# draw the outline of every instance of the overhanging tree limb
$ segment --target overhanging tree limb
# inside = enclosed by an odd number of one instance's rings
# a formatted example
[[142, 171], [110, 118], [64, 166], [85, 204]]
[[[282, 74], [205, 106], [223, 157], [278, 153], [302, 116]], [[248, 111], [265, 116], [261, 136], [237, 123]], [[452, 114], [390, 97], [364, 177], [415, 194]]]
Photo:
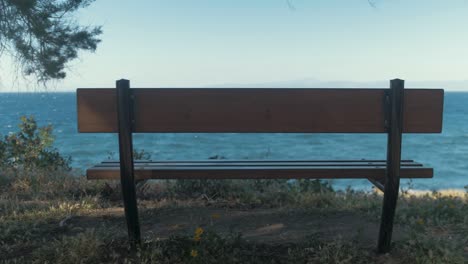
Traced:
[[4, 53], [11, 55], [25, 74], [35, 76], [39, 82], [45, 82], [52, 79], [63, 79], [66, 75], [65, 70], [66, 64], [77, 57], [80, 50], [94, 51], [100, 41], [98, 37], [102, 32], [101, 27], [87, 27], [79, 25], [73, 17], [74, 12], [81, 8], [87, 7], [93, 0], [0, 0], [0, 56]]

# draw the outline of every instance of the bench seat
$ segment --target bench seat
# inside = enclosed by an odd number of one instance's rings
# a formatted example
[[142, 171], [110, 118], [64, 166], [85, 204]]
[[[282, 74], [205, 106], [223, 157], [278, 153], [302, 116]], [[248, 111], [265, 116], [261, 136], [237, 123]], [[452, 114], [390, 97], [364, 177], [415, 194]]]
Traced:
[[[135, 179], [139, 180], [150, 179], [309, 179], [354, 178], [374, 179], [383, 181], [385, 177], [386, 164], [386, 160], [322, 160], [318, 161], [310, 160], [229, 160], [177, 161], [162, 161], [140, 160], [134, 162]], [[120, 180], [120, 165], [118, 161], [105, 161], [88, 169], [87, 174], [87, 179], [107, 179]], [[433, 169], [424, 166], [412, 160], [402, 160], [400, 174], [400, 178], [433, 178]]]

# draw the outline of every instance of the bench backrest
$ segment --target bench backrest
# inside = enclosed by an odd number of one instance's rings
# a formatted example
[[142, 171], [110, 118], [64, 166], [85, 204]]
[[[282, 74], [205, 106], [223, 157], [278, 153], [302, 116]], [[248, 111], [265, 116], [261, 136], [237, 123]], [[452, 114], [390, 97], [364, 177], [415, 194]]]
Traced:
[[[152, 132], [266, 132], [286, 133], [290, 132], [311, 133], [386, 133], [386, 94], [390, 89], [304, 89], [276, 88], [272, 89], [222, 88], [146, 88], [144, 89], [131, 89], [132, 99], [133, 132], [147, 133]], [[403, 105], [403, 133], [440, 133], [442, 128], [443, 98], [445, 92], [441, 89], [405, 89]], [[78, 132], [118, 132], [116, 89], [99, 89], [77, 89], [78, 123]]]

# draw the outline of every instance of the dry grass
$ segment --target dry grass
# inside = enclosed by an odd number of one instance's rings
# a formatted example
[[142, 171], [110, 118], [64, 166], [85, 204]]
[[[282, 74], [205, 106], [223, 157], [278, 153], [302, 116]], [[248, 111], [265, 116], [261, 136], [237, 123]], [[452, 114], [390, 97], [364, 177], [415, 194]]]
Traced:
[[[396, 216], [396, 223], [405, 234], [399, 239], [391, 253], [384, 255], [375, 254], [373, 245], [362, 243], [363, 230], [356, 226], [354, 233], [327, 237], [311, 236], [284, 243], [270, 243], [249, 239], [246, 234], [216, 231], [216, 224], [204, 226], [202, 234], [191, 225], [175, 235], [164, 239], [157, 231], [147, 232], [142, 246], [136, 255], [128, 252], [118, 186], [114, 183], [88, 182], [82, 178], [67, 173], [37, 171], [20, 174], [3, 175], [0, 187], [0, 263], [217, 263], [221, 261], [225, 263], [468, 263], [468, 195], [466, 191], [452, 191], [430, 192], [408, 191], [401, 195]], [[349, 190], [345, 192], [335, 192], [325, 188], [298, 188], [284, 182], [269, 183], [248, 181], [216, 182], [203, 183], [218, 189], [208, 193], [200, 189], [192, 190], [187, 187], [197, 183], [177, 182], [162, 182], [143, 184], [139, 188], [142, 223], [147, 229], [160, 219], [162, 212], [195, 211], [207, 210], [215, 221], [233, 221], [223, 210], [270, 213], [275, 210], [292, 218], [301, 219], [299, 214], [308, 215], [322, 215], [324, 227], [332, 219], [340, 219], [341, 215], [354, 215], [364, 218], [363, 222], [378, 225], [382, 200], [379, 193], [366, 193]], [[302, 183], [314, 186], [318, 183]]]

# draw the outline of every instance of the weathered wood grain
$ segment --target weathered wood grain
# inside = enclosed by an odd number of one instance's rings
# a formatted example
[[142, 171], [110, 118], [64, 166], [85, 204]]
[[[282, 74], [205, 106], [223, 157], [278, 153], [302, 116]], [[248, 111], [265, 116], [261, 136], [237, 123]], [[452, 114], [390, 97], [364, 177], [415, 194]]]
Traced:
[[[384, 89], [288, 89], [180, 88], [171, 89], [155, 88], [153, 89], [131, 89], [134, 96], [134, 132], [254, 132], [347, 133], [386, 133], [384, 122]], [[443, 89], [406, 89], [405, 93], [403, 133], [440, 133], [442, 126], [443, 98]], [[79, 132], [117, 132], [117, 122], [115, 89], [77, 89], [78, 125]]]

